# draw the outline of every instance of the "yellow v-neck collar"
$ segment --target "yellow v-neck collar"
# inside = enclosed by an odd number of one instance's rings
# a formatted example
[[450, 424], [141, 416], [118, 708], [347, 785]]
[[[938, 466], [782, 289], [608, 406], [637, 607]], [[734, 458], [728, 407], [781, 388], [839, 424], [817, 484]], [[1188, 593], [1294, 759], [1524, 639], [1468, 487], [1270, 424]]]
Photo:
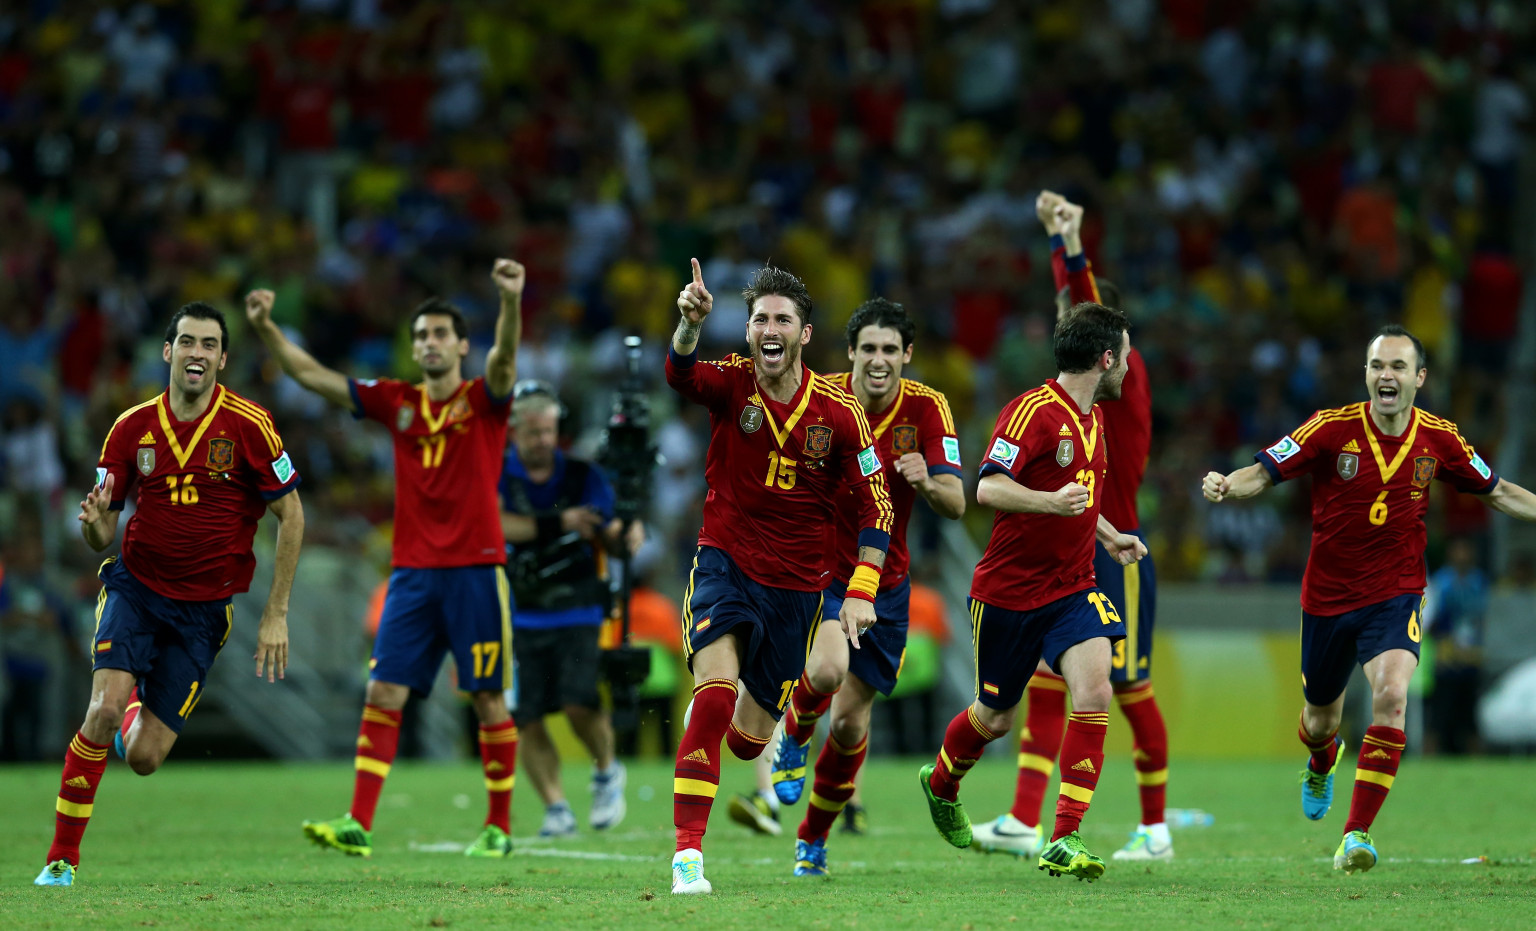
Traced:
[[[778, 425], [769, 406], [771, 399], [765, 396], [759, 388], [755, 388], [753, 397], [759, 401], [766, 420], [776, 439], [780, 448], [784, 447], [807, 408], [812, 392], [812, 382], [817, 376], [802, 364], [802, 382], [799, 388], [799, 400], [782, 430]], [[787, 403], [795, 403], [794, 397]]]
[[1087, 459], [1091, 463], [1095, 454], [1098, 440], [1097, 421], [1090, 408], [1089, 421], [1091, 426], [1085, 431], [1074, 401], [1062, 390], [1056, 380], [1050, 379], [1047, 384], [1070, 416], [1084, 447], [1084, 451]]
[[1361, 407], [1361, 418], [1364, 423], [1367, 440], [1379, 470], [1383, 485], [1387, 484], [1405, 461], [1415, 442], [1419, 421], [1419, 412], [1416, 407], [1411, 408], [1409, 429], [1400, 437], [1392, 438], [1401, 440], [1401, 445], [1389, 465], [1386, 460], [1377, 436], [1379, 429], [1369, 415], [1369, 402]]
[[444, 401], [439, 415], [435, 417], [431, 411], [431, 404], [425, 383], [418, 385], [420, 396], [420, 409], [424, 420], [428, 426], [430, 434], [437, 434], [445, 424], [453, 404], [459, 397], [470, 383], [467, 379], [461, 383], [452, 395]]
[[[895, 421], [898, 413], [903, 404], [906, 397], [905, 380], [899, 380], [897, 397], [883, 415], [877, 425], [873, 425], [873, 436], [878, 441]], [[850, 390], [852, 385], [850, 379]]]
[[169, 415], [168, 391], [157, 398], [156, 407], [160, 424], [179, 468], [185, 468], [192, 452], [198, 445], [212, 421], [224, 403], [226, 389], [221, 385], [215, 385], [216, 396], [198, 423], [188, 447], [182, 448]]

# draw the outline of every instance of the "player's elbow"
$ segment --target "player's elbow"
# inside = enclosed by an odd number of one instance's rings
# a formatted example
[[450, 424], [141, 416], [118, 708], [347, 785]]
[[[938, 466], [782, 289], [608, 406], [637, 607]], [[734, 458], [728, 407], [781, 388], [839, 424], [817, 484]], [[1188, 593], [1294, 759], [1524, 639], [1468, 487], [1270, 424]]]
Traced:
[[998, 507], [998, 487], [999, 475], [989, 475], [983, 477], [978, 483], [976, 490], [976, 501], [979, 506], [993, 508]]

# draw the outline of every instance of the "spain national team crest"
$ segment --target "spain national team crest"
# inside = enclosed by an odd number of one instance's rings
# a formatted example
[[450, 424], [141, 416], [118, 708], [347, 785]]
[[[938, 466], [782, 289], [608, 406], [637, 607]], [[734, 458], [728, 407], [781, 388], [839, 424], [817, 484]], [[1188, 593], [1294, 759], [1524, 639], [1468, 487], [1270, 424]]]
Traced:
[[396, 431], [402, 433], [408, 430], [414, 421], [415, 414], [414, 407], [407, 405], [403, 405], [397, 410], [396, 423]]
[[757, 432], [762, 426], [764, 419], [764, 412], [761, 408], [749, 403], [742, 411], [738, 420], [739, 425], [745, 433], [750, 434]]
[[1073, 440], [1069, 439], [1060, 439], [1055, 459], [1059, 466], [1066, 467], [1072, 463], [1075, 457], [1075, 448]]
[[918, 440], [918, 428], [914, 425], [902, 424], [894, 427], [892, 432], [893, 436], [893, 450], [898, 455], [917, 452], [919, 447]]
[[455, 399], [447, 412], [445, 423], [452, 424], [459, 423], [470, 419], [472, 412], [468, 399], [462, 395]]
[[1433, 457], [1417, 457], [1414, 462], [1413, 485], [1423, 489], [1429, 486], [1435, 475], [1437, 466], [1437, 459]]
[[811, 425], [806, 427], [806, 440], [803, 455], [812, 458], [823, 458], [830, 453], [833, 429], [824, 425]]
[[155, 449], [151, 447], [140, 447], [137, 451], [136, 461], [137, 467], [140, 473], [145, 476], [149, 476], [154, 471], [156, 463], [156, 458]]
[[217, 472], [229, 471], [234, 464], [235, 441], [221, 437], [209, 439], [209, 448], [207, 462], [207, 467]]
[[1338, 457], [1336, 463], [1336, 471], [1340, 478], [1345, 481], [1351, 480], [1358, 474], [1359, 458], [1356, 454], [1342, 453]]

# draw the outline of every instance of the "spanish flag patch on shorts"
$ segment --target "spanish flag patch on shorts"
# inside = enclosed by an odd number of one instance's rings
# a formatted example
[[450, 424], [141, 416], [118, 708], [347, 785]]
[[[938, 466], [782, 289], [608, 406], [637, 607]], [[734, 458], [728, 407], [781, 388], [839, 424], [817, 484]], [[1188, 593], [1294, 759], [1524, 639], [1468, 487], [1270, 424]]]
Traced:
[[104, 640], [98, 642], [95, 647], [95, 652], [99, 653], [111, 651], [112, 645], [112, 640]]
[[983, 690], [989, 694], [994, 695], [999, 695], [999, 688], [996, 684], [989, 682], [983, 682]]

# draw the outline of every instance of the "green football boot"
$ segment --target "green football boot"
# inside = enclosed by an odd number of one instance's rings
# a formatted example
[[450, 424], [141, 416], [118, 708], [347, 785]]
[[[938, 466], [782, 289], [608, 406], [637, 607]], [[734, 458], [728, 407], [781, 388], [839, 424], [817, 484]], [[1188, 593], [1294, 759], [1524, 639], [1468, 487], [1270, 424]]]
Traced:
[[471, 857], [503, 858], [512, 855], [512, 844], [510, 836], [495, 825], [487, 825], [479, 836], [465, 851], [465, 855]]
[[1091, 882], [1102, 876], [1105, 870], [1105, 862], [1088, 851], [1078, 832], [1073, 832], [1052, 842], [1042, 851], [1038, 863], [1038, 869], [1049, 871], [1051, 876], [1066, 874], [1075, 876], [1080, 880]]
[[931, 818], [935, 827], [948, 843], [957, 848], [968, 848], [972, 841], [972, 827], [964, 808], [959, 802], [938, 798], [933, 792], [930, 785], [930, 779], [936, 764], [930, 763], [923, 766], [919, 772], [921, 790], [928, 803]]
[[1334, 869], [1344, 871], [1348, 874], [1368, 871], [1377, 864], [1378, 853], [1369, 834], [1362, 831], [1353, 831], [1344, 835], [1334, 856]]
[[333, 820], [315, 822], [307, 821], [302, 824], [304, 835], [321, 847], [327, 847], [341, 851], [350, 856], [372, 857], [371, 832], [363, 828], [361, 824], [349, 814]]

